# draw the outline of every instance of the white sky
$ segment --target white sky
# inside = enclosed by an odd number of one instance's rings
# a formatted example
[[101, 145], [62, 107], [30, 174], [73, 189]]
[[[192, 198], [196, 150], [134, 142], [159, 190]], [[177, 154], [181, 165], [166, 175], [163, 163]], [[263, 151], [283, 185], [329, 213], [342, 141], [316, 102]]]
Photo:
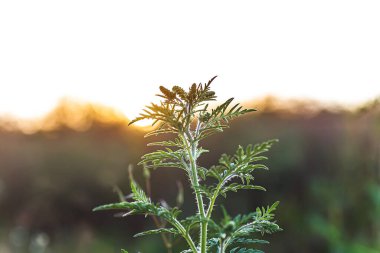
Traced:
[[205, 82], [215, 75], [220, 75], [213, 86], [221, 98], [232, 96], [240, 101], [270, 94], [285, 97], [304, 97], [349, 104], [357, 103], [380, 96], [380, 1], [336, 1], [332, 0], [306, 1], [252, 1], [141, 1], [95, 1], [67, 0], [29, 1], [5, 0], [0, 2], [0, 114], [11, 114], [20, 117], [33, 117], [42, 115], [51, 109], [61, 97], [67, 96], [87, 101], [98, 102], [117, 108], [131, 118], [147, 103], [151, 101], [159, 85], [170, 85], [178, 84], [187, 86], [193, 82]]

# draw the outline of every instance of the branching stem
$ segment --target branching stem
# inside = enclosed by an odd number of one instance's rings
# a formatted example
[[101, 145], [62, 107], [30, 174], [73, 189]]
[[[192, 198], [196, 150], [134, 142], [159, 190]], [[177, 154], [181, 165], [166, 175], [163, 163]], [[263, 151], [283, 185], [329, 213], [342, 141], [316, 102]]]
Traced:
[[[199, 179], [196, 162], [197, 156], [197, 145], [196, 136], [193, 137], [190, 130], [190, 125], [186, 130], [184, 138], [187, 143], [187, 153], [189, 157], [190, 167], [191, 171], [190, 178], [192, 184], [195, 191], [196, 200], [199, 214], [201, 218], [200, 241], [200, 253], [206, 253], [207, 235], [207, 227], [208, 223], [206, 217], [205, 209], [204, 207], [203, 198], [199, 190]], [[196, 132], [199, 131], [199, 124], [198, 122]]]

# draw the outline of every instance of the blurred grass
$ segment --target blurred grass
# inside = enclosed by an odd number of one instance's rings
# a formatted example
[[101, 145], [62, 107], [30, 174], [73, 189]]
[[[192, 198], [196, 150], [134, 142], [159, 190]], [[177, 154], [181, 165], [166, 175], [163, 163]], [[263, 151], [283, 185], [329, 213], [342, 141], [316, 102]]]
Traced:
[[[272, 98], [255, 106], [260, 111], [237, 121], [223, 134], [216, 135], [202, 145], [212, 151], [200, 160], [206, 166], [215, 163], [221, 153], [234, 151], [238, 144], [244, 145], [278, 137], [281, 141], [271, 150], [269, 163], [270, 171], [258, 171], [255, 176], [258, 183], [266, 187], [268, 192], [242, 192], [231, 195], [225, 205], [232, 214], [253, 210], [257, 205], [267, 205], [277, 200], [281, 201], [277, 217], [284, 232], [271, 236], [268, 252], [293, 252], [372, 253], [380, 251], [380, 101], [373, 101], [355, 110], [347, 110], [340, 108], [327, 109], [310, 103], [282, 104]], [[136, 164], [140, 156], [148, 150], [142, 129], [126, 126], [126, 119], [109, 109], [90, 105], [80, 105], [65, 102], [53, 111], [45, 120], [37, 124], [40, 128], [23, 130], [19, 128], [20, 124], [2, 119], [0, 131], [0, 253], [36, 252], [119, 252], [120, 248], [125, 248], [133, 252], [165, 252], [159, 237], [133, 238], [133, 234], [144, 228], [153, 226], [151, 220], [138, 217], [121, 219], [112, 217], [112, 213], [91, 213], [94, 206], [118, 200], [111, 188], [116, 184], [128, 193], [127, 165]], [[170, 204], [175, 202], [176, 180], [187, 183], [181, 171], [170, 169], [153, 171], [153, 200], [164, 199]], [[194, 209], [191, 193], [188, 189], [185, 195], [185, 214], [190, 214]], [[75, 122], [71, 122], [70, 114], [75, 114]]]

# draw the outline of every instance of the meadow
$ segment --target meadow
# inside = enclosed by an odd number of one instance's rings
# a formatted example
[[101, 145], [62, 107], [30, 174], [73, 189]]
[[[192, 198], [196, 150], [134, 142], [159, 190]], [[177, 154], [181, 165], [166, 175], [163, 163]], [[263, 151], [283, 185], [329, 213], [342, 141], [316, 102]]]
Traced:
[[[269, 172], [255, 174], [256, 180], [270, 191], [264, 192], [255, 191], [232, 193], [224, 207], [232, 214], [249, 212], [257, 206], [266, 205], [281, 200], [276, 216], [283, 231], [267, 237], [272, 243], [266, 247], [268, 252], [337, 253], [378, 253], [380, 245], [380, 101], [375, 100], [354, 109], [324, 106], [314, 102], [285, 102], [270, 97], [252, 105], [259, 111], [233, 122], [223, 135], [216, 134], [200, 145], [213, 150], [211, 155], [206, 155], [199, 161], [205, 166], [215, 163], [220, 154], [233, 152], [239, 144], [245, 145], [275, 138], [281, 140], [270, 151]], [[68, 252], [87, 253], [120, 252], [120, 248], [127, 248], [132, 252], [165, 252], [159, 236], [133, 239], [133, 234], [152, 227], [151, 221], [143, 217], [117, 218], [109, 213], [91, 213], [94, 206], [118, 200], [112, 187], [116, 185], [128, 193], [128, 164], [137, 164], [141, 156], [152, 149], [143, 137], [146, 129], [134, 126], [127, 127], [128, 120], [111, 109], [95, 105], [79, 104], [66, 101], [33, 126], [7, 118], [0, 118], [0, 253], [42, 253], [47, 252], [64, 253]], [[153, 172], [152, 183], [152, 198], [156, 200], [165, 199], [169, 204], [175, 201], [177, 180], [188, 183], [181, 171], [165, 168]], [[184, 210], [195, 210], [190, 191], [185, 191]], [[142, 180], [138, 167], [136, 167], [136, 179]]]

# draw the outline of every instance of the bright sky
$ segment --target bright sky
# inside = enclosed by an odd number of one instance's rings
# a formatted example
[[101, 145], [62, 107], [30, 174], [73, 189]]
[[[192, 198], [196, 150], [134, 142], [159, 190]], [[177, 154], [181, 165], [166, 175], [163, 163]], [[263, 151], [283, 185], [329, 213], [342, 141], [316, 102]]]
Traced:
[[380, 96], [380, 1], [351, 0], [287, 1], [220, 1], [126, 1], [67, 0], [63, 1], [23, 1], [0, 1], [0, 114], [11, 114], [20, 117], [33, 117], [40, 116], [51, 110], [60, 98], [67, 97], [100, 103], [117, 108], [130, 117], [134, 117], [140, 109], [154, 97], [160, 85], [188, 85], [194, 82], [205, 82], [215, 75], [219, 75], [213, 87], [222, 99], [232, 96], [240, 101], [271, 94], [287, 98], [292, 97], [299, 98], [304, 97], [348, 104], [358, 103]]

